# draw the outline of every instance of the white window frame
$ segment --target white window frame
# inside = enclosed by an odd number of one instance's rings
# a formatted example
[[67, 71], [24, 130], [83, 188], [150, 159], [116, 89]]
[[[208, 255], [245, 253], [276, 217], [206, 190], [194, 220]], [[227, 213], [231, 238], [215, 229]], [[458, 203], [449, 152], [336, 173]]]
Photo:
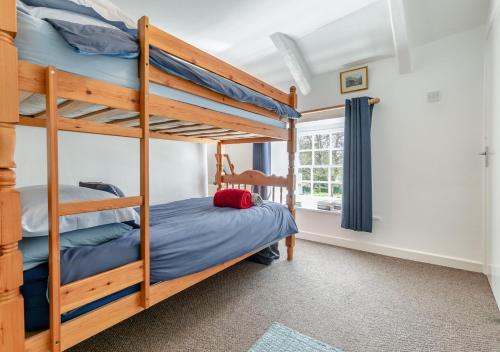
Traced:
[[[338, 168], [342, 174], [342, 169], [343, 165], [337, 165], [332, 163], [332, 151], [343, 151], [342, 147], [333, 149], [332, 144], [333, 139], [331, 134], [344, 133], [343, 120], [335, 119], [336, 120], [322, 121], [315, 126], [305, 127], [298, 126], [297, 135], [296, 174], [297, 174], [296, 191], [296, 198], [301, 207], [316, 209], [318, 201], [326, 201], [332, 203], [339, 207], [341, 206], [341, 198], [336, 198], [332, 196], [332, 186], [336, 184], [342, 186], [343, 182], [331, 182], [332, 169]], [[320, 135], [327, 133], [330, 137], [329, 149], [321, 149], [315, 148], [315, 135]], [[315, 165], [315, 151], [328, 151], [328, 155], [329, 161], [328, 165]], [[314, 167], [327, 168], [328, 173], [328, 177], [327, 181], [314, 181]], [[327, 184], [328, 188], [328, 196], [322, 196], [314, 195], [314, 183], [319, 184]], [[300, 149], [300, 138], [304, 136], [312, 136], [312, 142], [311, 149]], [[311, 152], [311, 165], [301, 165], [300, 160], [300, 152]], [[311, 175], [310, 180], [300, 180], [299, 168], [307, 168], [311, 170]], [[311, 191], [311, 195], [300, 195], [301, 184], [309, 183]], [[343, 162], [343, 154], [342, 159]]]

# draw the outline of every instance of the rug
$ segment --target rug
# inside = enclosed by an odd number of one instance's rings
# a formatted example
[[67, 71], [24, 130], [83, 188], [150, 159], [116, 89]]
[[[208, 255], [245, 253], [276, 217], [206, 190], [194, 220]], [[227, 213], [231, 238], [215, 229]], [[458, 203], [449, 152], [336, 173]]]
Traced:
[[302, 334], [279, 323], [273, 323], [263, 336], [247, 351], [250, 352], [342, 352], [342, 351], [310, 337]]

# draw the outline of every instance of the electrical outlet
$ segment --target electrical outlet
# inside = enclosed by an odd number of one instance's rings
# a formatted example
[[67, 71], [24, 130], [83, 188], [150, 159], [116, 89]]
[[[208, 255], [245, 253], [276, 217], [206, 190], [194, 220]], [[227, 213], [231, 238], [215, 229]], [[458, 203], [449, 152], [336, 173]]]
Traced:
[[435, 103], [440, 101], [441, 99], [441, 92], [439, 91], [432, 91], [427, 93], [427, 102], [430, 103]]

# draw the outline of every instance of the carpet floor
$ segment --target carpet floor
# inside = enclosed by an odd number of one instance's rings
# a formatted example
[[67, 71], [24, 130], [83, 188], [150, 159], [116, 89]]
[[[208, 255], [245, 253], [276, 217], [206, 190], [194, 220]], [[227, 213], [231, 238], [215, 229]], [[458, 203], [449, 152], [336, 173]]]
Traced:
[[70, 352], [165, 352], [204, 351], [245, 352], [252, 346], [274, 321], [345, 351], [448, 351], [459, 352], [500, 351], [500, 315], [485, 275], [398, 259], [298, 240], [293, 263], [282, 259], [268, 267], [248, 262], [242, 262], [72, 348]]

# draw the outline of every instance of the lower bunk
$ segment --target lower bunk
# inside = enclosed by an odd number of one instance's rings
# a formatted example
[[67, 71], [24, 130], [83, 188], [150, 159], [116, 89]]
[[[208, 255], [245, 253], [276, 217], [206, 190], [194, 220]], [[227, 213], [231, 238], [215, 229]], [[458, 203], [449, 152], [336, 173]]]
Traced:
[[[286, 237], [298, 232], [294, 219], [286, 207], [277, 203], [269, 202], [247, 209], [222, 208], [213, 206], [213, 198], [194, 198], [150, 207], [150, 266], [151, 278], [150, 305], [155, 304], [252, 255]], [[62, 348], [65, 349], [145, 309], [140, 305], [140, 284], [135, 284], [62, 314]], [[120, 237], [95, 246], [78, 246], [61, 251], [61, 284], [85, 282], [85, 278], [126, 265], [138, 265], [140, 256], [140, 229], [134, 229]], [[28, 331], [48, 328], [49, 307], [47, 293], [47, 283], [48, 271], [46, 262], [24, 272], [25, 281], [22, 291], [25, 302], [25, 322]], [[26, 339], [26, 351], [47, 351], [50, 340], [49, 331], [43, 331]], [[103, 286], [108, 278], [103, 274]], [[80, 285], [80, 289], [85, 289], [85, 285]]]

